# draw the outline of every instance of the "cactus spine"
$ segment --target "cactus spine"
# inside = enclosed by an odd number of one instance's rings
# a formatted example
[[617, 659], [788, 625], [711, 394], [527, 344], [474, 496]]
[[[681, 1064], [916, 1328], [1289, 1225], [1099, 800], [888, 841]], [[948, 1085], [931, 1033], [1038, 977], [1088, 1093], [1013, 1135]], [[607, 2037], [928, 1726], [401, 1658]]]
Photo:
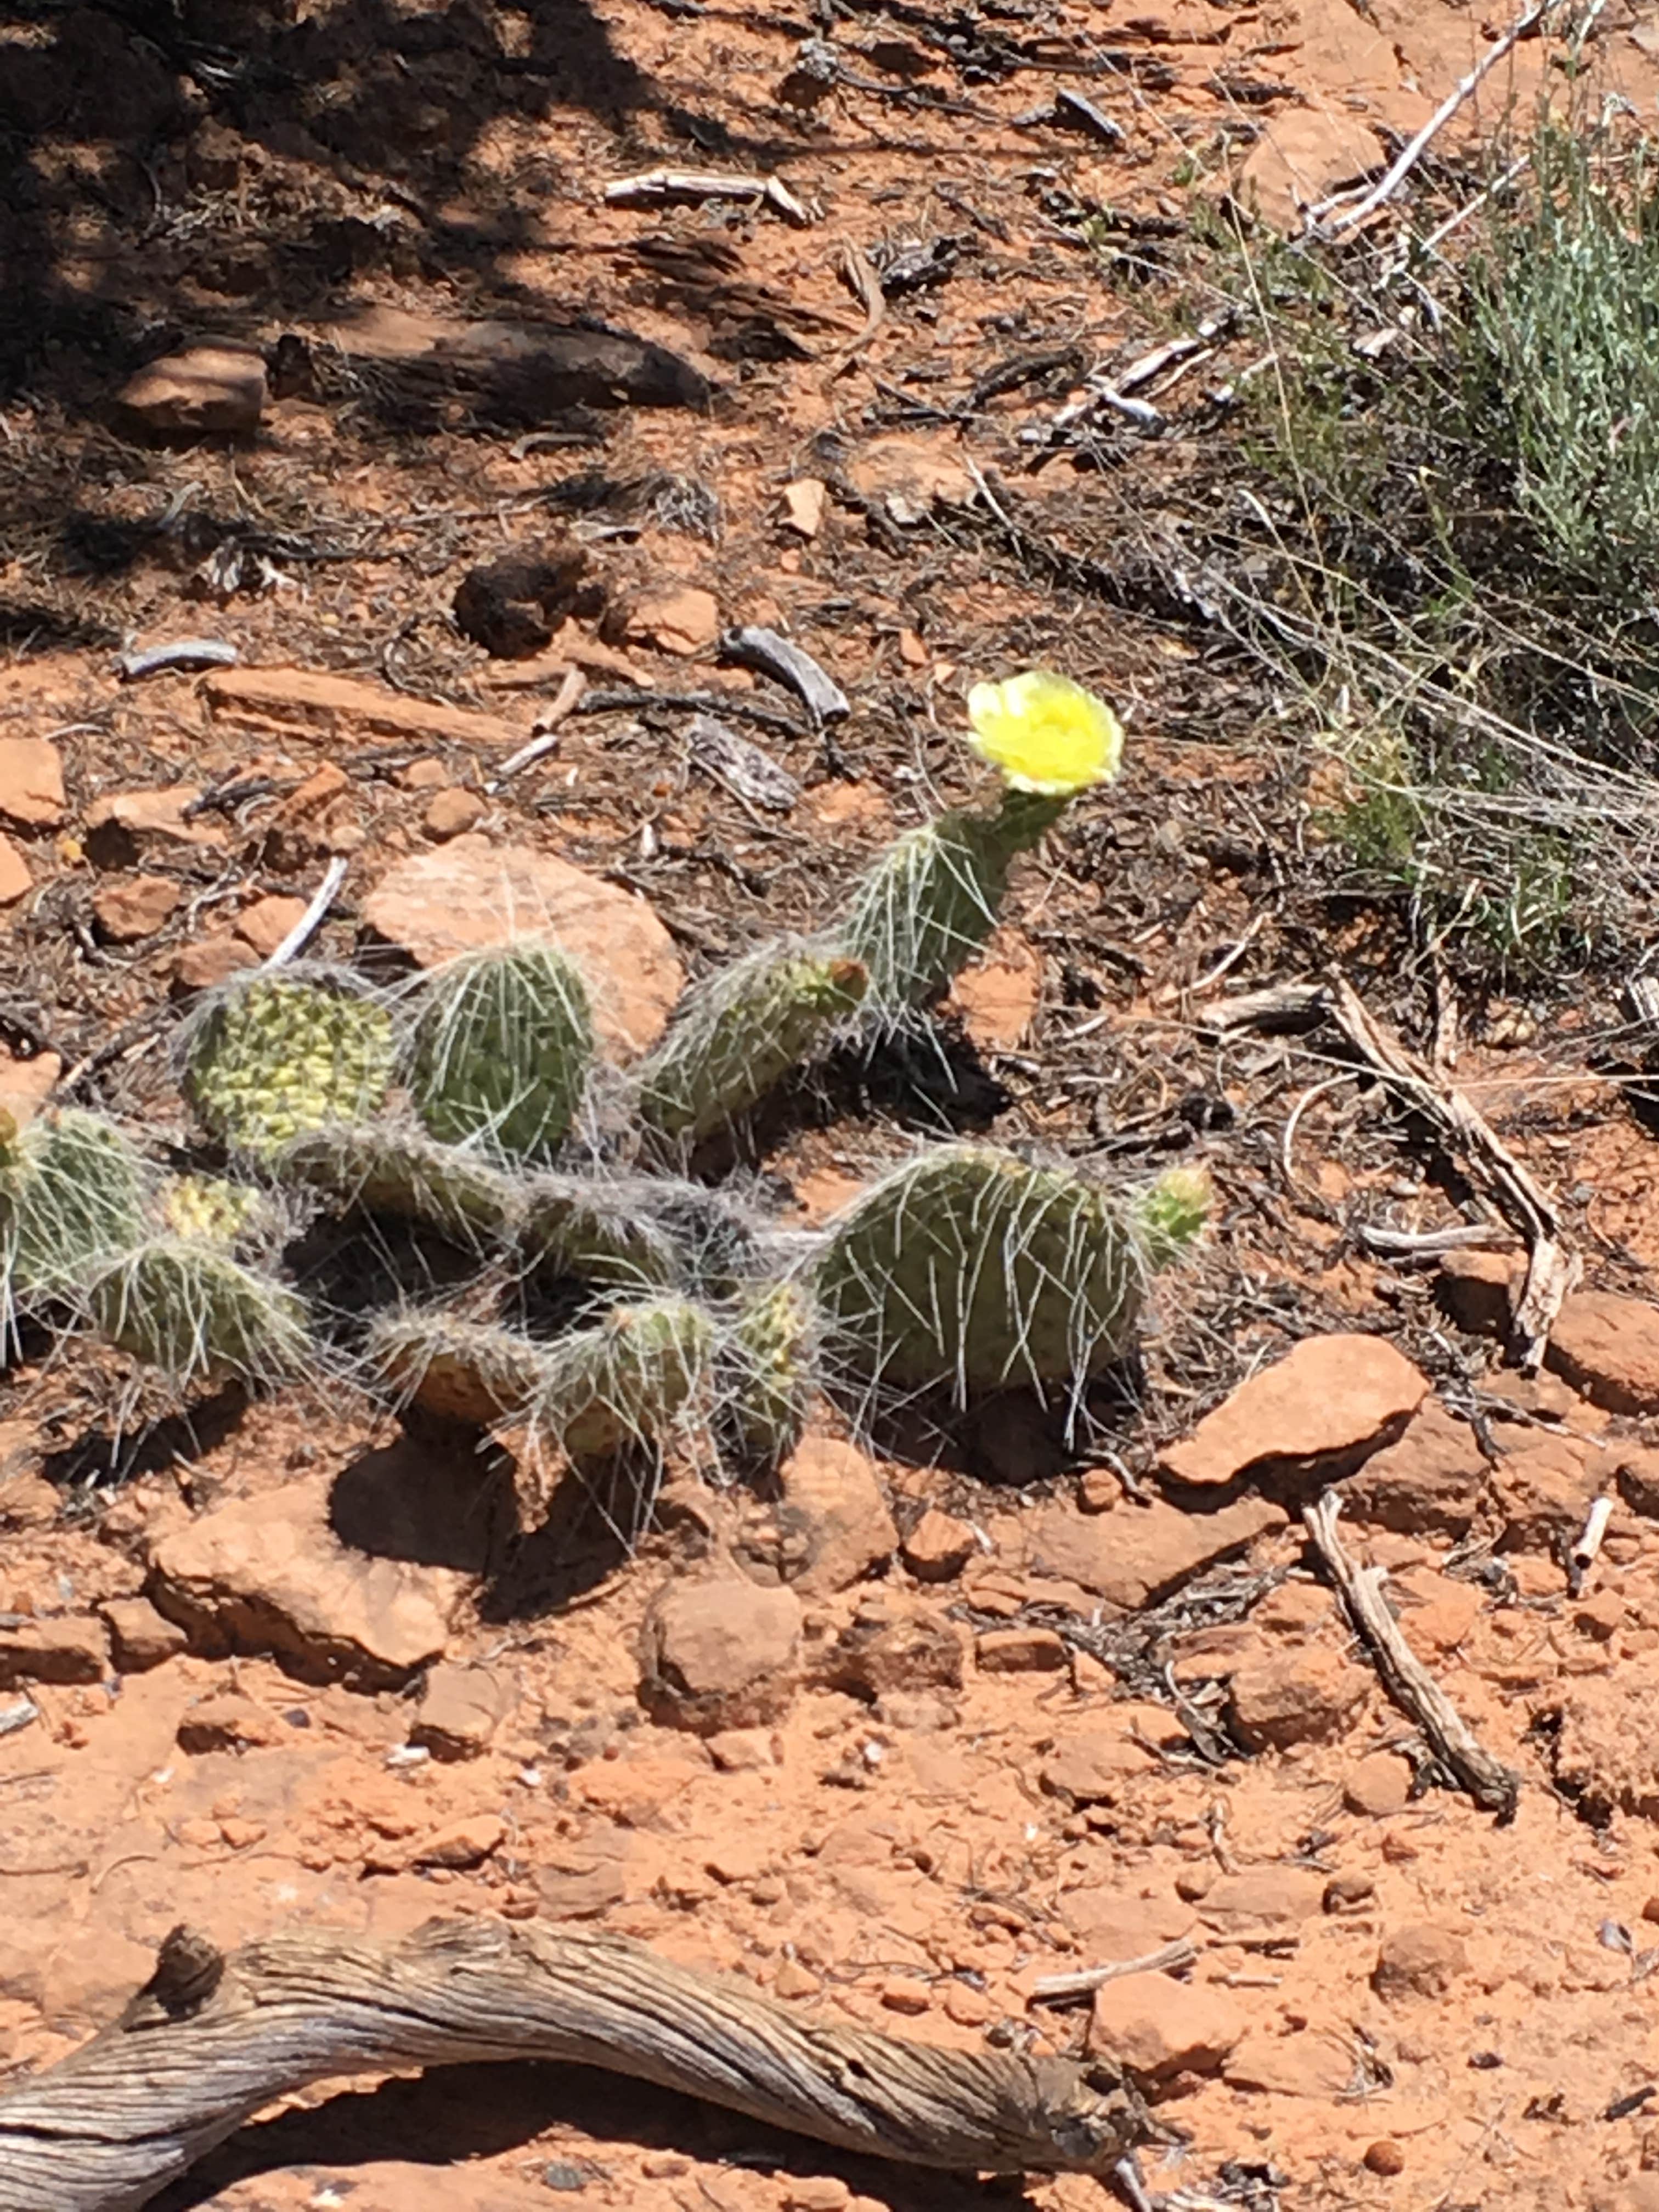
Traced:
[[815, 1050], [863, 998], [870, 976], [861, 960], [787, 941], [763, 948], [688, 991], [662, 1043], [638, 1071], [639, 1112], [647, 1126], [667, 1136], [696, 1140], [746, 1111]]
[[185, 1087], [205, 1127], [228, 1146], [254, 1160], [265, 1160], [297, 1135], [336, 1122], [357, 1122], [378, 1110], [388, 1095], [396, 1058], [392, 1024], [385, 1009], [356, 990], [325, 981], [259, 974], [217, 994], [191, 1028], [185, 1044]]
[[588, 992], [576, 965], [554, 945], [520, 943], [467, 954], [425, 979], [417, 1007], [407, 1078], [417, 1111], [433, 1134], [453, 1144], [481, 1139], [510, 1158], [534, 1164], [550, 1160], [568, 1133], [583, 1095], [596, 1048]]

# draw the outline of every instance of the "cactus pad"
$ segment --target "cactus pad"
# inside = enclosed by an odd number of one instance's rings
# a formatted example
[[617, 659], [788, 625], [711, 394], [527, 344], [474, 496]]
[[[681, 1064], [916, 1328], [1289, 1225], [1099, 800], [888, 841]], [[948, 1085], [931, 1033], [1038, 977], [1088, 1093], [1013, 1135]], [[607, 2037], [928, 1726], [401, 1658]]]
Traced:
[[639, 1072], [639, 1109], [646, 1124], [666, 1135], [696, 1140], [747, 1110], [814, 1051], [863, 998], [870, 976], [861, 960], [787, 942], [766, 947], [714, 975], [685, 995], [665, 1039]]
[[715, 1327], [707, 1310], [691, 1300], [672, 1295], [614, 1307], [599, 1323], [572, 1332], [547, 1346], [541, 1388], [532, 1411], [534, 1425], [574, 1460], [607, 1458], [634, 1447], [660, 1449], [693, 1404], [709, 1371], [714, 1346]]
[[900, 837], [882, 854], [858, 883], [846, 918], [824, 933], [823, 945], [862, 965], [868, 973], [866, 1012], [880, 1024], [896, 1027], [947, 986], [983, 944], [996, 924], [1012, 858], [1034, 844], [1064, 811], [1067, 800], [1010, 790], [994, 816], [953, 811]]
[[392, 1021], [384, 1009], [361, 994], [323, 982], [258, 975], [216, 997], [191, 1029], [185, 1048], [185, 1087], [204, 1126], [225, 1144], [254, 1159], [265, 1158], [299, 1134], [334, 1123], [361, 1121], [380, 1108], [389, 1090], [396, 1059]]
[[469, 1322], [448, 1314], [419, 1311], [381, 1316], [370, 1329], [365, 1353], [371, 1370], [405, 1402], [413, 1401], [432, 1413], [483, 1427], [524, 1411], [542, 1388], [547, 1348], [499, 1324]]
[[508, 1230], [516, 1219], [520, 1200], [515, 1182], [462, 1147], [443, 1145], [417, 1129], [380, 1124], [349, 1126], [339, 1124], [301, 1136], [273, 1163], [279, 1177], [298, 1181], [341, 1206], [362, 1206], [365, 1210], [426, 1224], [461, 1243], [475, 1242]]
[[611, 1184], [574, 1176], [550, 1173], [533, 1179], [526, 1194], [521, 1242], [531, 1265], [612, 1289], [638, 1291], [666, 1286], [682, 1279], [685, 1267], [678, 1243], [660, 1222], [652, 1217], [651, 1200], [657, 1194], [651, 1185]]
[[720, 1345], [720, 1410], [738, 1453], [744, 1458], [774, 1463], [786, 1456], [799, 1439], [811, 1403], [816, 1381], [814, 1354], [815, 1316], [811, 1301], [799, 1284], [784, 1283], [767, 1286], [745, 1303]]
[[[1067, 1170], [1033, 1167], [987, 1146], [947, 1144], [898, 1169], [864, 1194], [831, 1229], [812, 1278], [832, 1352], [868, 1384], [904, 1390], [947, 1387], [957, 1406], [1003, 1386], [1062, 1384], [1073, 1392], [1121, 1352], [1133, 1332], [1152, 1258], [1138, 1209]], [[1189, 1225], [1180, 1242], [1196, 1233], [1195, 1208], [1171, 1206]]]
[[161, 1373], [176, 1389], [232, 1380], [270, 1383], [305, 1370], [312, 1352], [305, 1307], [297, 1296], [262, 1272], [238, 1261], [222, 1249], [196, 1237], [156, 1237], [107, 1262], [94, 1275], [84, 1295], [88, 1317], [107, 1340]]
[[555, 946], [528, 942], [467, 954], [426, 978], [419, 1001], [408, 1076], [420, 1118], [434, 1135], [452, 1144], [483, 1139], [510, 1158], [529, 1162], [549, 1160], [565, 1137], [582, 1098], [596, 1047], [588, 992], [578, 968]]
[[9, 1282], [15, 1295], [24, 1297], [77, 1284], [90, 1260], [131, 1247], [145, 1235], [145, 1202], [152, 1176], [134, 1147], [116, 1127], [94, 1114], [67, 1109], [39, 1115], [20, 1132], [10, 1115], [0, 1114], [0, 1285]]

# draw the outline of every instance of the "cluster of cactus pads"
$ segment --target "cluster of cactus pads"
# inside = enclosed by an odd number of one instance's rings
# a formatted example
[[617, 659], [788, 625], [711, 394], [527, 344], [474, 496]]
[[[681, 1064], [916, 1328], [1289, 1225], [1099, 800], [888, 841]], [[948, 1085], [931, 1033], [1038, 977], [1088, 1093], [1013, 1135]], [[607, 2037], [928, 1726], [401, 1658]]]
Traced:
[[[1204, 1178], [1179, 1170], [1136, 1194], [978, 1143], [938, 1143], [902, 1161], [819, 1231], [783, 1231], [737, 1186], [691, 1180], [695, 1150], [831, 1043], [914, 1022], [992, 930], [1012, 863], [1103, 769], [1044, 784], [988, 745], [1010, 783], [994, 811], [953, 811], [898, 839], [854, 886], [844, 915], [813, 937], [781, 939], [692, 986], [654, 1052], [620, 1074], [599, 1060], [588, 982], [558, 944], [531, 939], [472, 953], [390, 992], [338, 969], [263, 969], [212, 994], [180, 1037], [179, 1079], [222, 1172], [166, 1172], [109, 1120], [73, 1109], [46, 1111], [21, 1131], [0, 1117], [0, 1319], [32, 1316], [92, 1328], [177, 1389], [348, 1371], [392, 1399], [477, 1427], [524, 1426], [577, 1466], [691, 1443], [730, 1466], [781, 1457], [826, 1388], [866, 1410], [923, 1393], [964, 1407], [986, 1392], [1025, 1385], [1071, 1403], [1128, 1345], [1150, 1275], [1193, 1243], [1208, 1203]], [[459, 1258], [464, 1298], [410, 1297], [374, 1315], [344, 1313], [303, 1278], [298, 1233], [321, 1217], [371, 1233], [380, 1251], [434, 1237]], [[1090, 721], [1081, 733], [1097, 750], [1116, 727]]]

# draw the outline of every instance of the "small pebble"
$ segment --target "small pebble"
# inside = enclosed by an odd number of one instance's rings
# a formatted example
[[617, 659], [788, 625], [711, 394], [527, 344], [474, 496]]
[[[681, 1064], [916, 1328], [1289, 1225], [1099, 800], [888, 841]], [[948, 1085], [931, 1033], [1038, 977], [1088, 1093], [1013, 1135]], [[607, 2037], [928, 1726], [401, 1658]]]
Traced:
[[1377, 2175], [1392, 2177], [1400, 2174], [1404, 2169], [1406, 2161], [1403, 2151], [1398, 2143], [1385, 2138], [1374, 2142], [1364, 2153], [1363, 2163], [1369, 2171]]

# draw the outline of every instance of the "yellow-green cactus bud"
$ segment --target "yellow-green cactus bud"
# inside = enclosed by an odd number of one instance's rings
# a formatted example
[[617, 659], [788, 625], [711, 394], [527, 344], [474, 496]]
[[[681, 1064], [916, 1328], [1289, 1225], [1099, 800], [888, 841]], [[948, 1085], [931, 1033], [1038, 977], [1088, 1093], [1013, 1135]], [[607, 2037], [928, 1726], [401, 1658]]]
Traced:
[[811, 1404], [815, 1387], [813, 1304], [802, 1285], [784, 1282], [761, 1290], [743, 1306], [720, 1347], [720, 1409], [738, 1453], [744, 1458], [774, 1463], [786, 1456], [799, 1439]]
[[160, 1208], [163, 1224], [170, 1234], [230, 1247], [258, 1224], [265, 1207], [260, 1194], [250, 1187], [210, 1176], [185, 1175], [173, 1177], [161, 1191]]
[[1144, 1255], [1149, 1267], [1158, 1269], [1185, 1254], [1195, 1243], [1208, 1220], [1213, 1202], [1213, 1184], [1206, 1170], [1175, 1167], [1166, 1171], [1138, 1200], [1133, 1212]]

